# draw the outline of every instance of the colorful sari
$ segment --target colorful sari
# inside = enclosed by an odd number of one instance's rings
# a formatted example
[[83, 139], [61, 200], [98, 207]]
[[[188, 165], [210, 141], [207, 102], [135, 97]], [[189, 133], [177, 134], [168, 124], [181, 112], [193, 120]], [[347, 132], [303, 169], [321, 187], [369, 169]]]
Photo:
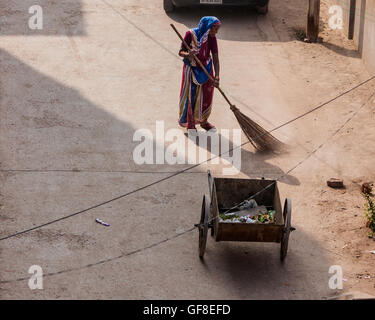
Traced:
[[[214, 91], [214, 87], [202, 68], [196, 65], [196, 62], [185, 58], [183, 61], [184, 63], [180, 95], [179, 114], [179, 124], [184, 127], [194, 128], [195, 124], [205, 123], [210, 115], [211, 111]], [[198, 28], [191, 29], [186, 33], [185, 38], [186, 43], [193, 49], [198, 51], [197, 56], [205, 67], [208, 72], [213, 76], [213, 64], [211, 54], [218, 53], [216, 37], [209, 37], [209, 31], [214, 24], [220, 24], [220, 21], [215, 17], [203, 17], [200, 22]], [[181, 50], [187, 50], [183, 43], [181, 46]]]

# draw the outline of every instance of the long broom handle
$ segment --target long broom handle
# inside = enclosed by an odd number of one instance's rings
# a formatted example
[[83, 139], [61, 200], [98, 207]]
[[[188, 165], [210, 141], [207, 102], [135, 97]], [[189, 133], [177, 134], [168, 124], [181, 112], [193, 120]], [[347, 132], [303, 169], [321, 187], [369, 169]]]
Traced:
[[[210, 74], [209, 74], [204, 66], [200, 60], [195, 56], [197, 55], [193, 55], [193, 56], [195, 60], [203, 70], [208, 77], [213, 83], [214, 81], [214, 80]], [[184, 44], [186, 48], [190, 51], [191, 49], [184, 39], [172, 23], [170, 25]], [[232, 109], [233, 107], [235, 108], [220, 87], [216, 87], [230, 106]]]

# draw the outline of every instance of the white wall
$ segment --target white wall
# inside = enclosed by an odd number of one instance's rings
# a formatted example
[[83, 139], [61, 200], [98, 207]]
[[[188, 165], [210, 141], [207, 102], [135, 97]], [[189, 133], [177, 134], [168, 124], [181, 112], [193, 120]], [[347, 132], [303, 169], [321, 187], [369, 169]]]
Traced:
[[[370, 72], [375, 75], [375, 0], [356, 0], [355, 20], [354, 35], [353, 39], [360, 53], [365, 64]], [[331, 3], [339, 5], [343, 8], [344, 14], [344, 34], [348, 37], [350, 0], [330, 0]]]

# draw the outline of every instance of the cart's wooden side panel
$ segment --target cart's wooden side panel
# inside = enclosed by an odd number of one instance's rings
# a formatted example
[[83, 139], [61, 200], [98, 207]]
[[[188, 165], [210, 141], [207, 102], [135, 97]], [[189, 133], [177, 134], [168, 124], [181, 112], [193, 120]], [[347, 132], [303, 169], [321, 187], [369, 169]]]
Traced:
[[214, 179], [213, 184], [213, 189], [211, 203], [211, 216], [213, 220], [214, 230], [214, 237], [216, 241], [218, 241], [217, 238], [219, 226], [219, 218], [218, 213], [219, 215], [218, 203], [216, 190], [215, 181]]
[[[214, 178], [213, 186], [213, 193], [211, 207], [211, 213], [214, 219], [215, 229], [215, 241], [235, 241], [258, 242], [280, 242], [282, 237], [283, 224], [282, 211], [278, 187], [275, 180], [238, 179], [225, 178]], [[250, 197], [253, 196], [257, 203], [272, 208], [276, 211], [276, 224], [268, 224], [228, 223], [220, 223], [218, 215], [219, 213], [219, 208], [230, 208], [235, 205]]]
[[279, 190], [277, 184], [275, 184], [274, 201], [274, 209], [276, 212], [276, 217], [275, 215], [276, 220], [276, 224], [280, 224], [280, 225], [285, 223], [283, 218], [282, 211], [281, 203], [280, 199]]
[[219, 223], [217, 231], [216, 241], [236, 241], [259, 242], [280, 242], [282, 235], [282, 226], [278, 225], [268, 224], [255, 224], [233, 223]]
[[229, 208], [235, 205], [252, 196], [258, 204], [261, 204], [267, 206], [274, 206], [274, 193], [276, 181], [272, 180], [239, 179], [231, 178], [214, 178], [216, 193], [217, 191], [217, 198], [219, 207]]

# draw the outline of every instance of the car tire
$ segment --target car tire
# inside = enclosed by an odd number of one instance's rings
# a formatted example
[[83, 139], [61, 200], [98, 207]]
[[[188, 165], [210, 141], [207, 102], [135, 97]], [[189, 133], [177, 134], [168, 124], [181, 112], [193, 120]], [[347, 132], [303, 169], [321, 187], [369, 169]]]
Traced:
[[173, 0], [163, 0], [163, 6], [166, 13], [169, 13], [174, 11], [175, 7], [172, 1]]
[[259, 6], [256, 8], [258, 13], [264, 15], [268, 13], [268, 4], [264, 6]]

